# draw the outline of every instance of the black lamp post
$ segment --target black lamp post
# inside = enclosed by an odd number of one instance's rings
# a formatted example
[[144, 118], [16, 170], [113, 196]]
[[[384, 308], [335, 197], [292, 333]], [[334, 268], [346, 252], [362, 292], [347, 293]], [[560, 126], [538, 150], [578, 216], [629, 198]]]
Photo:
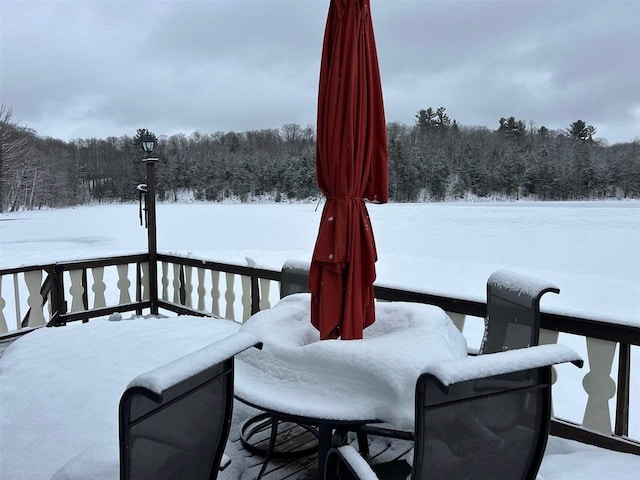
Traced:
[[155, 165], [158, 161], [157, 157], [152, 156], [156, 140], [153, 135], [147, 134], [142, 136], [142, 147], [145, 153], [145, 157], [143, 161], [146, 167], [147, 190], [146, 195], [146, 204], [148, 220], [147, 228], [148, 238], [149, 287], [150, 309], [152, 315], [158, 315], [158, 296], [157, 273], [157, 253], [156, 230], [156, 184]]

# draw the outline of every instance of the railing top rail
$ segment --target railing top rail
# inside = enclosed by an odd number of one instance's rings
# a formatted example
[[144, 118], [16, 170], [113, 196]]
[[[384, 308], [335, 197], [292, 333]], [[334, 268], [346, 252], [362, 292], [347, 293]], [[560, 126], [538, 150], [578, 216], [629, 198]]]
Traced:
[[58, 271], [67, 271], [78, 270], [84, 268], [94, 268], [98, 267], [111, 266], [134, 263], [143, 262], [148, 261], [148, 254], [144, 253], [139, 254], [123, 255], [120, 256], [106, 257], [92, 259], [86, 259], [69, 261], [56, 263], [55, 266]]
[[0, 276], [23, 273], [26, 272], [42, 270], [47, 271], [53, 271], [55, 264], [41, 264], [37, 265], [22, 266], [9, 268], [0, 269]]
[[275, 281], [280, 281], [281, 275], [281, 271], [269, 269], [253, 267], [228, 263], [224, 263], [200, 259], [164, 254], [158, 254], [156, 258], [160, 261], [165, 261], [195, 267], [246, 276], [262, 278]]
[[39, 270], [52, 271], [56, 269], [59, 271], [67, 271], [78, 270], [84, 268], [92, 268], [104, 266], [120, 265], [121, 264], [143, 262], [148, 260], [148, 254], [144, 253], [134, 254], [99, 258], [93, 259], [83, 259], [44, 264], [15, 267], [0, 269], [0, 276]]
[[[640, 345], [640, 327], [628, 324], [615, 323], [607, 321], [605, 317], [599, 319], [595, 317], [591, 318], [586, 318], [575, 315], [565, 315], [541, 311], [541, 328], [558, 331], [633, 345]], [[437, 305], [447, 311], [480, 317], [485, 317], [487, 313], [486, 303], [450, 296], [436, 295], [425, 292], [413, 291], [395, 287], [374, 286], [376, 298], [384, 300], [417, 302]]]
[[632, 345], [640, 345], [640, 327], [636, 326], [609, 322], [604, 319], [600, 320], [552, 313], [541, 312], [541, 328], [589, 337]]
[[392, 301], [400, 301], [426, 303], [437, 305], [447, 311], [480, 317], [486, 317], [487, 308], [485, 303], [472, 300], [429, 293], [397, 287], [389, 287], [378, 285], [374, 285], [374, 294], [377, 299]]

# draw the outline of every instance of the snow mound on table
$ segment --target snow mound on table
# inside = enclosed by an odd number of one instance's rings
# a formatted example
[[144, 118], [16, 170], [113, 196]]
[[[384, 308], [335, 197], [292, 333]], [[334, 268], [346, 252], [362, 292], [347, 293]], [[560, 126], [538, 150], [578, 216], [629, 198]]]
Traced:
[[319, 340], [319, 333], [310, 323], [310, 294], [303, 293], [287, 296], [271, 309], [260, 312], [248, 320], [241, 329], [254, 335], [264, 343], [263, 351], [249, 350], [239, 355], [236, 365], [236, 394], [245, 400], [276, 411], [318, 418], [345, 420], [354, 419], [380, 419], [404, 429], [413, 429], [415, 383], [421, 371], [431, 363], [462, 358], [467, 355], [466, 341], [443, 310], [435, 306], [401, 302], [377, 302], [376, 307], [376, 322], [365, 330], [363, 340]]

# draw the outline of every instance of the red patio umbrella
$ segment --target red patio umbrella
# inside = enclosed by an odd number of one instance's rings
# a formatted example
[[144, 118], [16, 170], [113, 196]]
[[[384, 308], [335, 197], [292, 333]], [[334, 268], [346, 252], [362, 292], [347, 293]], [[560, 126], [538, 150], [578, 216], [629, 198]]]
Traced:
[[368, 0], [331, 0], [325, 32], [320, 73], [318, 104], [316, 166], [318, 186], [326, 198], [309, 274], [309, 285], [312, 295], [311, 322], [320, 332], [320, 339], [336, 338], [355, 339], [363, 338], [363, 329], [375, 322], [373, 286], [377, 256], [373, 233], [364, 200], [385, 203], [388, 199], [388, 159], [385, 117], [376, 48]]

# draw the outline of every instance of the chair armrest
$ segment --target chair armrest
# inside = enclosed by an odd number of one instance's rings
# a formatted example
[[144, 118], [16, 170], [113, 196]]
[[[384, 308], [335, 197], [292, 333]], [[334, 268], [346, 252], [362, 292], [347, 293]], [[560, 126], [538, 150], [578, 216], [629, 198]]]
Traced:
[[328, 454], [326, 459], [325, 480], [333, 480], [341, 478], [338, 473], [341, 467], [345, 466], [356, 479], [363, 480], [378, 480], [378, 477], [369, 465], [356, 450], [356, 449], [349, 445], [331, 449]]
[[251, 347], [261, 348], [261, 343], [257, 337], [245, 332], [237, 332], [225, 338], [150, 371], [138, 376], [131, 381], [127, 388], [141, 387], [161, 398], [166, 390], [170, 389], [174, 385], [207, 369], [211, 366], [219, 363]]
[[422, 372], [429, 373], [439, 381], [443, 387], [466, 381], [533, 368], [568, 362], [572, 363], [581, 368], [584, 360], [572, 349], [563, 345], [552, 344], [550, 345], [543, 345], [489, 354], [484, 354], [461, 359], [434, 363]]

